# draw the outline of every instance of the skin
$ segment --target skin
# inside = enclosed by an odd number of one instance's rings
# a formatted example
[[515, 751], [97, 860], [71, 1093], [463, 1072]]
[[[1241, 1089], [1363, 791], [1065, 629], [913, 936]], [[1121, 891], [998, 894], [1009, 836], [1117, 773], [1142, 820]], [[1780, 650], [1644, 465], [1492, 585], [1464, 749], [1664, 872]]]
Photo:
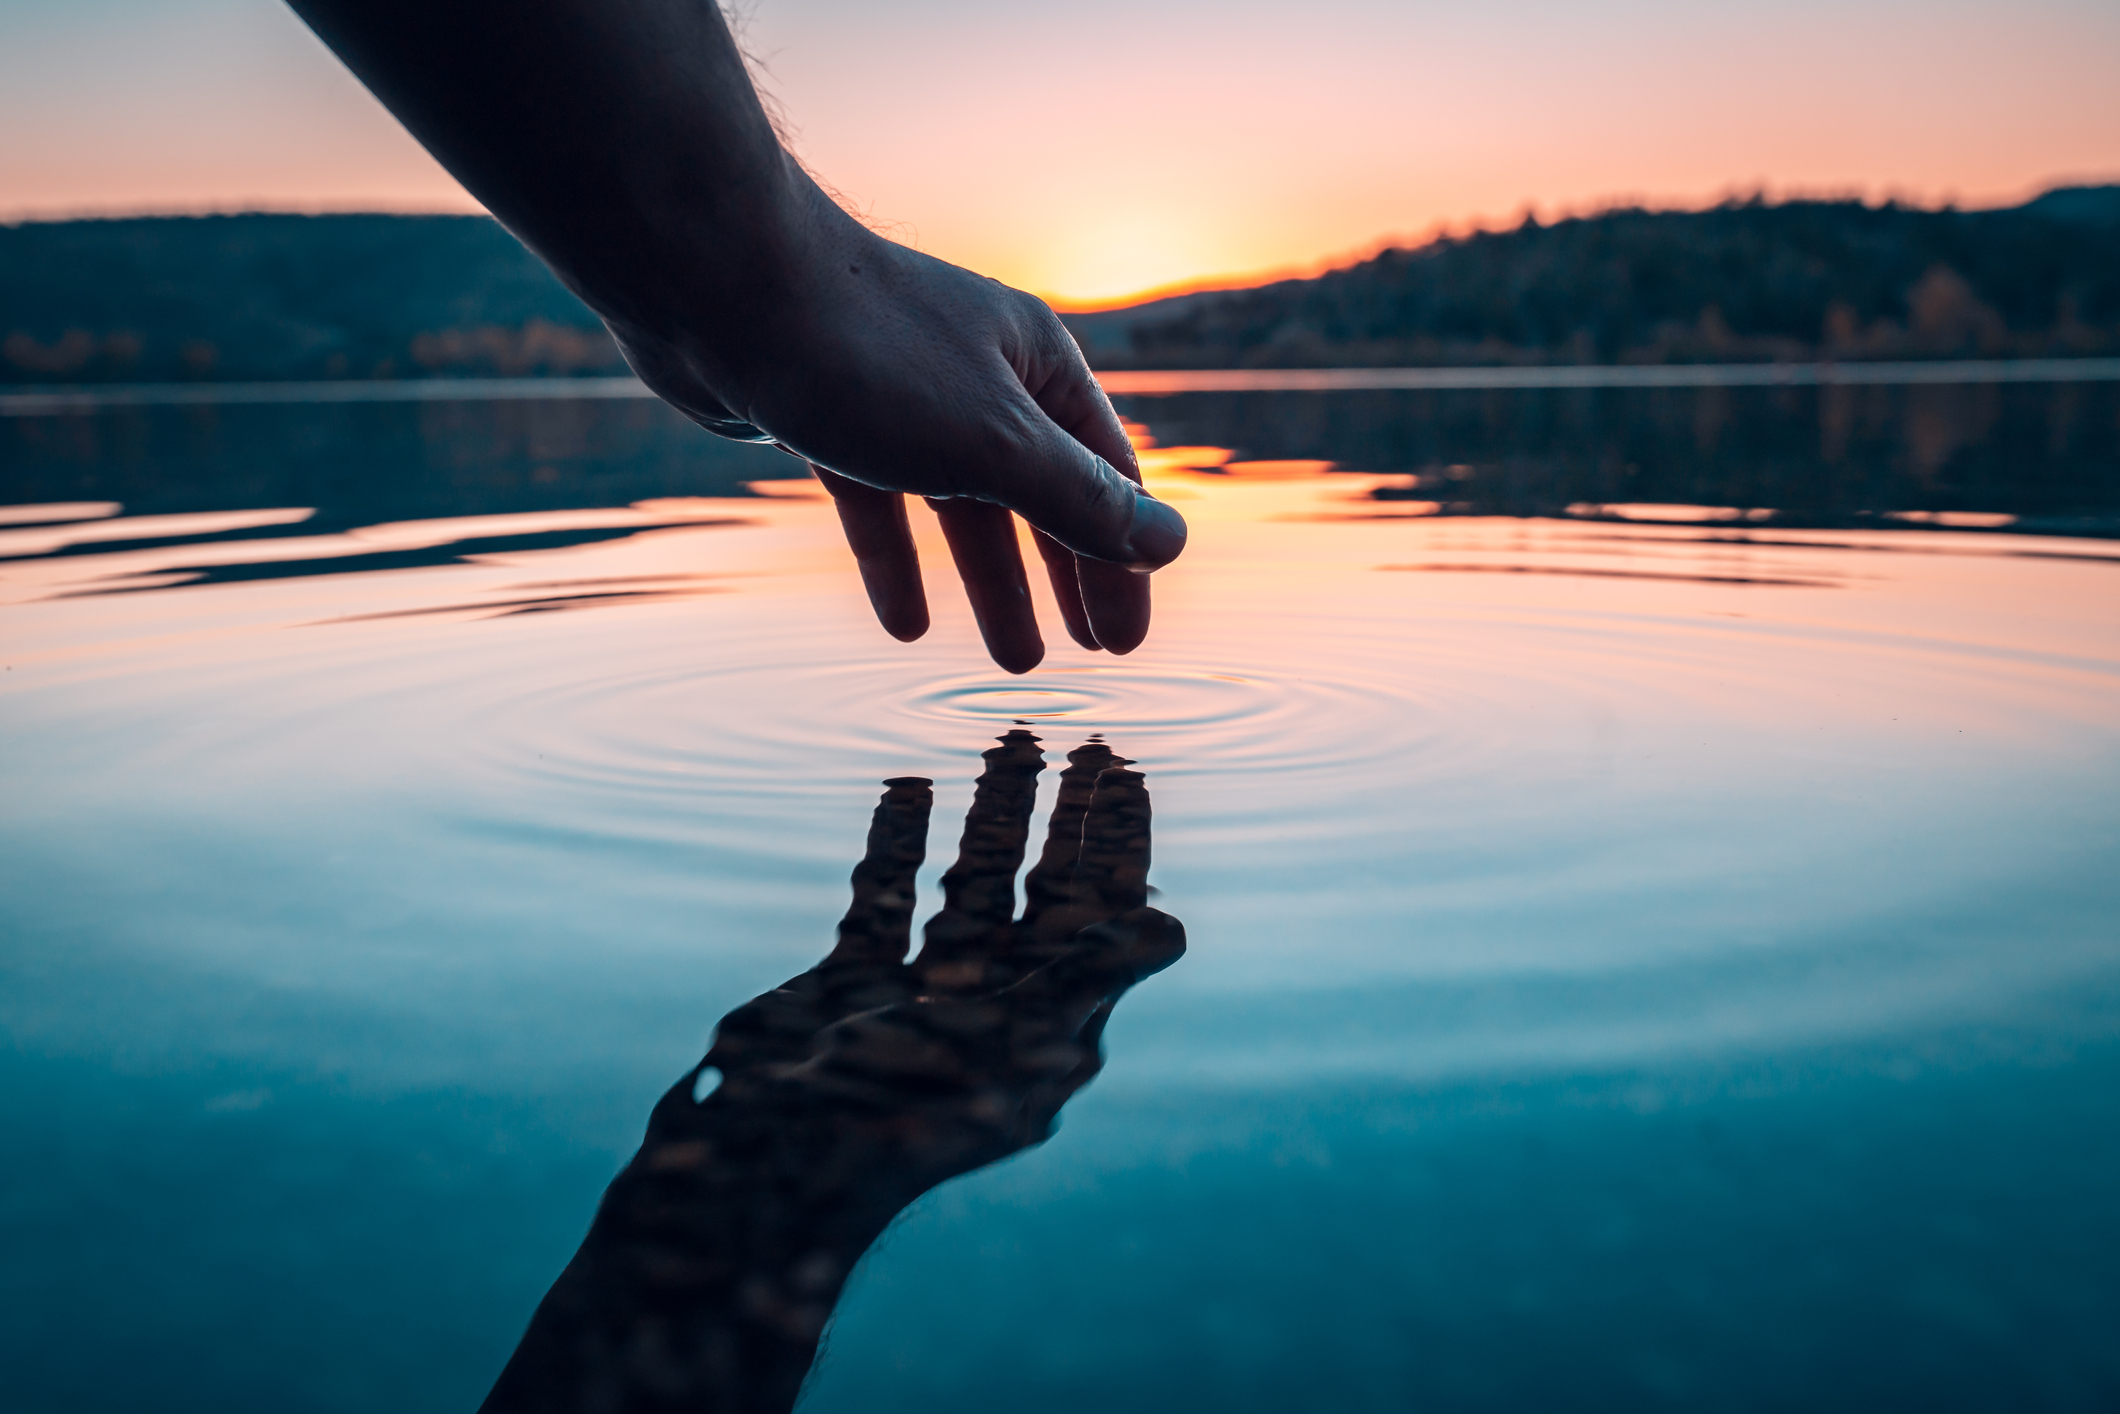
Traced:
[[719, 7], [710, 0], [291, 0], [294, 9], [450, 172], [597, 313], [648, 387], [702, 425], [723, 435], [773, 441], [808, 462], [831, 493], [881, 624], [901, 641], [924, 634], [929, 620], [904, 495], [925, 496], [935, 510], [992, 657], [1012, 673], [1031, 669], [1044, 655], [1011, 512], [1029, 522], [1070, 634], [1082, 647], [1128, 653], [1146, 637], [1150, 571], [1177, 557], [1187, 534], [1178, 513], [1147, 495], [1123, 427], [1058, 317], [1036, 298], [886, 240], [853, 219], [787, 152], [763, 108]]
[[1146, 904], [1150, 811], [1144, 778], [1099, 742], [1070, 753], [1043, 854], [1024, 881], [1025, 909], [1016, 917], [1014, 892], [1043, 758], [1031, 734], [1015, 730], [987, 753], [942, 911], [926, 926], [923, 950], [907, 962], [915, 874], [923, 861], [932, 783], [911, 777], [886, 782], [835, 949], [820, 964], [726, 1016], [706, 1056], [656, 1104], [640, 1152], [610, 1186], [581, 1248], [546, 1296], [483, 1406], [484, 1414], [640, 1414], [702, 1410], [783, 1414], [795, 1404], [845, 1279], [897, 1213], [933, 1186], [1046, 1140], [1064, 1103], [1100, 1071], [1103, 1027], [1123, 992], [1183, 954], [1183, 926]]

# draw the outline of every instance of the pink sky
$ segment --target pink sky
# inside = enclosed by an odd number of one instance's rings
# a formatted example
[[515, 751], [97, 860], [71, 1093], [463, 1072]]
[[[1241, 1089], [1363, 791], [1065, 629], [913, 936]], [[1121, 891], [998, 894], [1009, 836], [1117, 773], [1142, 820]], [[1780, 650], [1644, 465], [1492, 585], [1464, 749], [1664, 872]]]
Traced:
[[[1731, 190], [1834, 191], [1986, 204], [2016, 200], [2058, 180], [2120, 180], [2120, 5], [2044, 0], [2018, 5], [1849, 0], [1839, 3], [1502, 0], [1477, 7], [1319, 0], [1298, 9], [1239, 0], [1085, 0], [1063, 12], [977, 0], [757, 0], [746, 29], [810, 164], [868, 214], [923, 249], [1067, 303], [1107, 301], [1159, 286], [1298, 269], [1444, 224], [1509, 220], [1529, 204], [1548, 214], [1622, 198], [1695, 205]], [[275, 0], [0, 0], [0, 211], [11, 215], [230, 208], [475, 209]]]

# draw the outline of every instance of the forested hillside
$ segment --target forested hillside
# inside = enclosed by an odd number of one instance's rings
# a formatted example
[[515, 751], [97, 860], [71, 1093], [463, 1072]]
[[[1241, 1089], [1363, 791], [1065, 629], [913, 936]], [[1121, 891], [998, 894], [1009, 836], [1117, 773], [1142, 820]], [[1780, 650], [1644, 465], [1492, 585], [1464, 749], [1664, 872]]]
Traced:
[[1283, 367], [2064, 356], [2120, 353], [2120, 186], [2058, 189], [2023, 207], [1975, 213], [1844, 202], [1733, 203], [1700, 212], [1619, 211], [1400, 248], [1323, 276], [1071, 319], [1096, 364], [1106, 367]]
[[375, 215], [257, 215], [29, 223], [0, 229], [0, 383], [554, 374], [624, 371], [615, 347], [591, 313], [495, 222], [483, 217]]
[[[1643, 362], [2120, 354], [2120, 187], [2076, 187], [2006, 211], [1958, 212], [1844, 202], [1735, 203], [1695, 213], [1624, 210], [1399, 248], [1317, 278], [1164, 301], [1068, 319], [1096, 365], [1110, 368]], [[0, 225], [0, 383], [586, 374], [623, 371], [616, 349], [594, 317], [500, 227], [485, 217], [236, 215]]]

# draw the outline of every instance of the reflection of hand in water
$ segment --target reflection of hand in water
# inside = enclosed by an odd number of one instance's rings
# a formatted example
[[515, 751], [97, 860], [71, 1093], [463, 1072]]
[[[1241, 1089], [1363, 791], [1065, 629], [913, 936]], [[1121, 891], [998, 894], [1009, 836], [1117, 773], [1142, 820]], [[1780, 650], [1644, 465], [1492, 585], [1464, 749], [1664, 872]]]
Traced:
[[489, 1411], [789, 1410], [840, 1290], [855, 1262], [900, 1210], [934, 1185], [1045, 1140], [1062, 1105], [1101, 1068], [1099, 1037], [1116, 1001], [1133, 983], [1173, 962], [1184, 950], [1182, 925], [1146, 904], [1151, 811], [1143, 777], [1099, 742], [1070, 753], [1043, 856], [1025, 879], [1025, 912], [1013, 919], [1015, 875], [1024, 855], [1042, 755], [1030, 734], [1014, 730], [986, 754], [957, 862], [943, 877], [945, 900], [913, 962], [904, 962], [932, 795], [927, 780], [892, 780], [876, 811], [836, 949], [815, 967], [725, 1017], [705, 1060], [657, 1103], [641, 1151], [611, 1185], [583, 1246], [549, 1293], [484, 1406]]

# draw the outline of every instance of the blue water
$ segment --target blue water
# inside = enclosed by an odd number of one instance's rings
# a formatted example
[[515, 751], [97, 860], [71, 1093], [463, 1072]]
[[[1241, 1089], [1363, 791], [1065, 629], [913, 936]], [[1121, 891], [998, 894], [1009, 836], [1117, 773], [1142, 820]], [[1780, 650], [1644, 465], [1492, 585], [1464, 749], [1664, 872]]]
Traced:
[[[920, 917], [933, 909], [982, 749], [1027, 721], [1053, 764], [1094, 732], [1137, 760], [1155, 804], [1153, 902], [1186, 924], [1191, 950], [1117, 1007], [1102, 1075], [1068, 1105], [1054, 1141], [930, 1193], [887, 1234], [849, 1286], [804, 1409], [2108, 1408], [2120, 1401], [2120, 1089], [2120, 557], [2110, 541], [1868, 520], [1806, 525], [1714, 501], [1529, 517], [1429, 513], [1423, 462], [1332, 475], [1292, 464], [1287, 417], [1214, 432], [1213, 407], [1137, 400], [1153, 477], [1196, 525], [1147, 647], [1120, 661], [1061, 646], [1021, 680], [989, 667], [925, 526], [936, 632], [902, 647], [872, 627], [824, 506], [766, 453], [707, 445], [682, 469], [651, 426], [339, 410], [314, 483], [253, 459], [296, 424], [46, 418], [0, 537], [0, 1251], [0, 1358], [12, 1410], [444, 1410], [476, 1406], [665, 1090], [697, 1061], [717, 1018], [825, 952], [882, 778], [937, 783]], [[364, 450], [425, 501], [363, 502], [338, 477]], [[625, 434], [631, 460], [597, 473], [616, 494], [568, 497], [583, 450]], [[158, 445], [189, 480], [152, 501]], [[49, 448], [96, 440], [65, 485]]]

